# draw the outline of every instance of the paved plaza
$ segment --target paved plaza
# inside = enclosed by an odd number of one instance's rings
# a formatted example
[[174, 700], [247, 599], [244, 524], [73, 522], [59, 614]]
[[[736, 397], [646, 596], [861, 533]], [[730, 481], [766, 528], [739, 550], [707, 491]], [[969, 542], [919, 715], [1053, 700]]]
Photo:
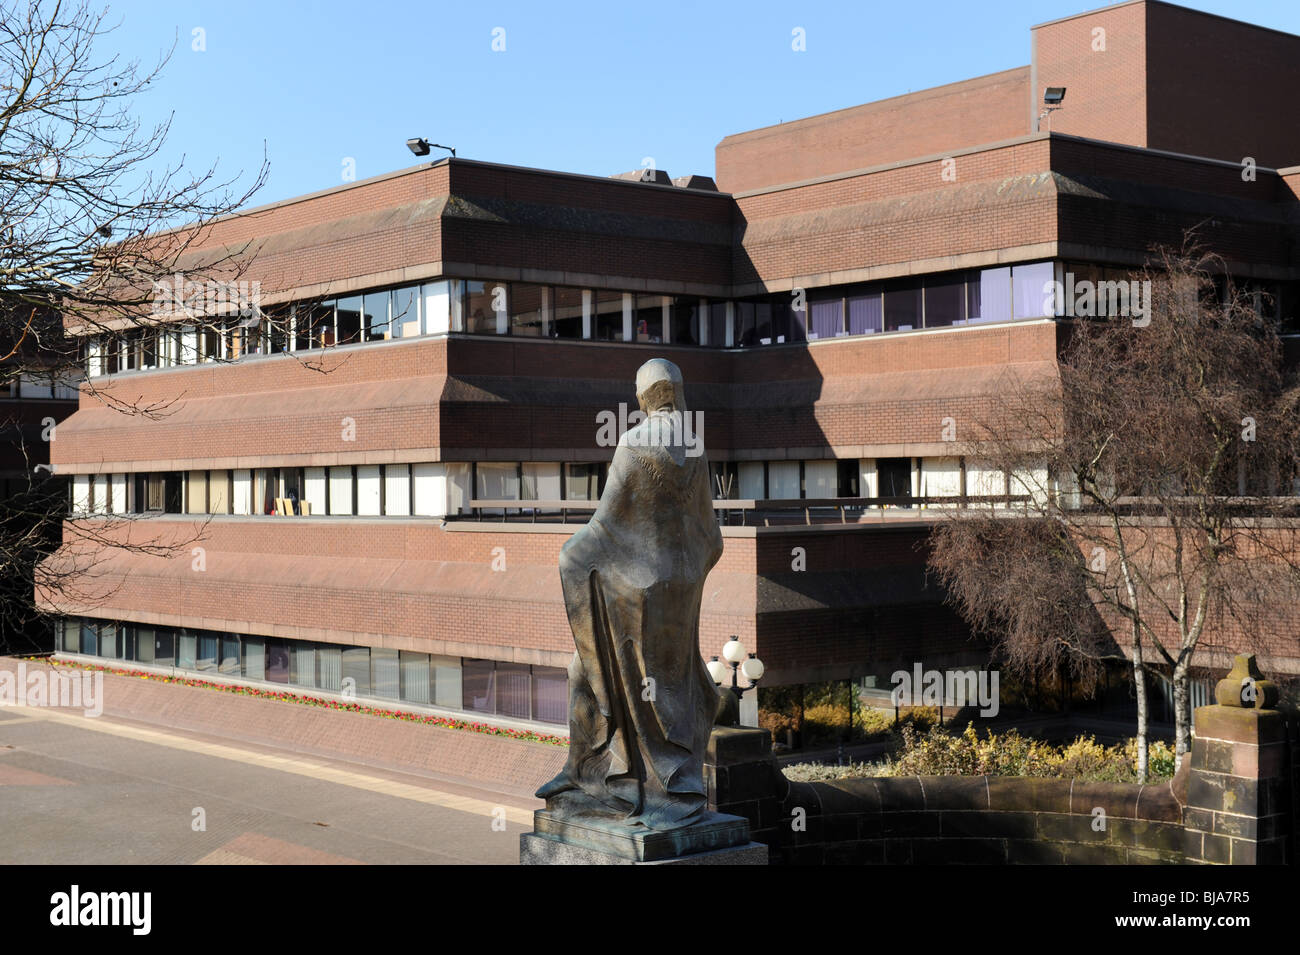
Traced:
[[0, 864], [385, 864], [513, 864], [518, 862], [519, 834], [531, 828], [531, 812], [540, 802], [412, 773], [399, 773], [101, 716], [94, 720], [54, 709], [0, 708]]

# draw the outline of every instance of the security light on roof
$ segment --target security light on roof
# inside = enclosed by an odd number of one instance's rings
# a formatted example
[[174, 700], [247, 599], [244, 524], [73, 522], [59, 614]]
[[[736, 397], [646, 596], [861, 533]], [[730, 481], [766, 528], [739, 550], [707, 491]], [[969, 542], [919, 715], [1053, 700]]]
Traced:
[[406, 141], [407, 146], [415, 156], [420, 157], [427, 156], [430, 152], [431, 148], [438, 148], [448, 150], [453, 158], [456, 156], [456, 150], [452, 147], [430, 142], [423, 138], [411, 138]]
[[1045, 104], [1050, 105], [1058, 105], [1063, 101], [1066, 91], [1066, 87], [1047, 87], [1045, 91], [1043, 99]]

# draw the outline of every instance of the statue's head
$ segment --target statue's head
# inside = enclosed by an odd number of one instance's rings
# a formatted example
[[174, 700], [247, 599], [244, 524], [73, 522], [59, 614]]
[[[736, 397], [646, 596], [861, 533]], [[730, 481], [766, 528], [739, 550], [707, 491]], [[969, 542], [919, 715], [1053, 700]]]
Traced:
[[647, 414], [666, 408], [683, 413], [687, 411], [684, 396], [684, 389], [682, 376], [679, 368], [673, 363], [665, 359], [657, 358], [645, 362], [637, 372], [635, 384], [638, 402], [642, 411]]

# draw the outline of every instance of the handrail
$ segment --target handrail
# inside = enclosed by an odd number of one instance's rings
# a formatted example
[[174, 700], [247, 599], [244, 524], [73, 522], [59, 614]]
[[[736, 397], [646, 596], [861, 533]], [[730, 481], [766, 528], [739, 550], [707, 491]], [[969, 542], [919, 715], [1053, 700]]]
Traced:
[[[848, 512], [873, 508], [917, 508], [929, 506], [964, 507], [976, 504], [1008, 504], [1023, 503], [1033, 500], [1030, 495], [994, 494], [996, 495], [855, 497], [829, 498], [734, 499], [713, 500], [712, 505], [724, 524], [728, 522], [730, 512], [740, 512], [741, 526], [746, 526], [748, 513], [783, 512], [803, 511], [805, 523], [812, 524], [812, 510], [833, 509], [838, 511], [841, 523], [848, 523]], [[467, 502], [471, 517], [482, 522], [485, 511], [500, 511], [502, 518], [513, 512], [530, 517], [535, 524], [539, 515], [558, 514], [562, 523], [568, 523], [569, 512], [588, 515], [597, 509], [599, 502], [590, 500], [551, 500], [483, 499], [474, 498]]]

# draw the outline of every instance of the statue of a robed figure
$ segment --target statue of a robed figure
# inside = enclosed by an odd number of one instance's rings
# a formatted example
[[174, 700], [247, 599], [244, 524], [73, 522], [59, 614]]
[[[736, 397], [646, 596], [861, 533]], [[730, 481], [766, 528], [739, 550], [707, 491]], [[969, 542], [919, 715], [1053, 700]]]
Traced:
[[708, 814], [702, 762], [718, 705], [718, 694], [701, 657], [697, 638], [704, 580], [723, 552], [722, 537], [712, 508], [708, 462], [688, 416], [681, 373], [673, 363], [656, 358], [643, 364], [636, 376], [636, 395], [645, 417], [620, 438], [596, 512], [561, 550], [560, 571], [566, 608], [577, 651], [570, 667], [570, 750], [564, 770], [538, 791], [553, 819], [662, 831], [698, 824]]

